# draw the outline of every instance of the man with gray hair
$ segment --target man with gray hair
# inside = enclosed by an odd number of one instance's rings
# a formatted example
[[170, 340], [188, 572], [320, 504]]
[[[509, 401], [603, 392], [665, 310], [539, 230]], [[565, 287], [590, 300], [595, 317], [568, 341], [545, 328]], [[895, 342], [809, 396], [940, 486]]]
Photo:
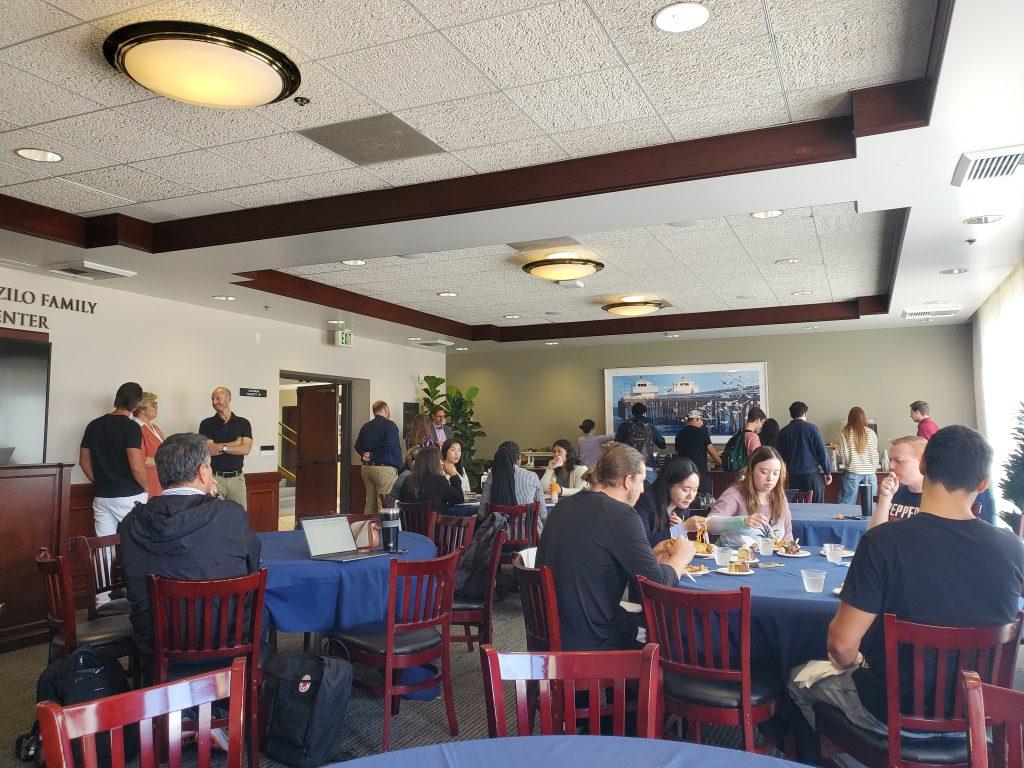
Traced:
[[129, 601], [135, 643], [142, 657], [148, 660], [152, 653], [152, 632], [148, 585], [149, 574], [180, 580], [200, 580], [238, 577], [259, 570], [261, 542], [250, 529], [245, 509], [234, 501], [216, 498], [216, 487], [206, 438], [201, 434], [181, 433], [167, 437], [155, 454], [157, 474], [165, 492], [132, 510], [120, 524], [121, 558]]

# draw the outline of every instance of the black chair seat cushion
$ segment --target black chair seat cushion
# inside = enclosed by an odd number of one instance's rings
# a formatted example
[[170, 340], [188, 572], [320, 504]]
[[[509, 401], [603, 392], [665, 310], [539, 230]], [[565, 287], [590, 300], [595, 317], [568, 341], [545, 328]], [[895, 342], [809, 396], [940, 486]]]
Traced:
[[[697, 705], [727, 709], [738, 709], [741, 705], [741, 690], [739, 682], [724, 681], [701, 679], [685, 676], [666, 670], [664, 677], [664, 691], [665, 695], [683, 702]], [[776, 676], [755, 670], [752, 674], [751, 685], [751, 698], [752, 706], [763, 704], [780, 696], [782, 692], [782, 683]]]
[[[90, 621], [82, 621], [77, 624], [77, 641], [79, 645], [86, 644], [94, 644], [103, 645], [130, 639], [132, 635], [132, 628], [128, 614], [119, 614], [113, 616], [103, 617]], [[53, 637], [53, 646], [57, 649], [63, 649], [65, 645], [64, 633], [60, 632]]]
[[[341, 642], [350, 650], [354, 650], [385, 655], [386, 633], [384, 626], [380, 626], [363, 631], [330, 633], [330, 637]], [[430, 628], [411, 632], [395, 633], [395, 653], [400, 654], [409, 654], [427, 650], [441, 645], [441, 634], [437, 629]]]
[[453, 598], [452, 611], [457, 612], [483, 611], [486, 607], [483, 599], [468, 598], [455, 594]]
[[97, 607], [96, 611], [99, 617], [114, 616], [124, 614], [129, 614], [131, 610], [131, 606], [130, 601], [126, 598], [118, 598], [107, 602]]
[[[967, 736], [961, 732], [924, 737], [902, 737], [902, 759], [907, 762], [939, 765], [954, 764], [964, 764], [968, 762]], [[855, 745], [861, 750], [884, 755], [888, 750], [888, 737], [855, 726], [839, 708], [826, 704], [814, 704], [816, 730], [829, 738], [833, 733], [838, 747], [840, 738], [843, 745]]]

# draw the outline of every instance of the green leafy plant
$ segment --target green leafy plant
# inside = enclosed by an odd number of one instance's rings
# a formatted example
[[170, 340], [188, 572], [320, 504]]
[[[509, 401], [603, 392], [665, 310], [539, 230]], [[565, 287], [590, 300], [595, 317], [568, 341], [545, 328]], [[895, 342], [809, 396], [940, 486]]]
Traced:
[[475, 445], [477, 438], [486, 436], [479, 422], [474, 419], [474, 409], [475, 399], [479, 393], [478, 387], [472, 386], [463, 392], [453, 385], [445, 386], [445, 378], [425, 375], [424, 382], [422, 404], [428, 414], [438, 405], [446, 410], [448, 422], [452, 426], [453, 435], [463, 444], [463, 462], [467, 472], [476, 477], [482, 475], [484, 468], [484, 461], [475, 457]]
[[[1004, 498], [1012, 502], [1020, 510], [1024, 510], [1024, 403], [1022, 403], [1017, 419], [1017, 425], [1012, 432], [1017, 444], [1004, 467], [1005, 475], [999, 485]], [[1015, 531], [1019, 531], [1021, 523], [1021, 512], [1001, 512], [1002, 519]]]

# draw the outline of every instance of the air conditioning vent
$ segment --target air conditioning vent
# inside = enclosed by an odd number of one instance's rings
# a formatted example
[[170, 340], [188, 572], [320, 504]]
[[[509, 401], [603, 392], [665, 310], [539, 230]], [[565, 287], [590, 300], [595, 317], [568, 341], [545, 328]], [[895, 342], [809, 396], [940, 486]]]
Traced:
[[1024, 146], [1013, 146], [996, 149], [966, 153], [962, 155], [956, 167], [952, 181], [953, 186], [962, 186], [966, 183], [1004, 177], [1012, 175], [1020, 164], [1024, 153]]
[[957, 306], [933, 308], [928, 307], [914, 308], [908, 308], [903, 310], [902, 315], [902, 319], [913, 320], [938, 319], [953, 317], [957, 315], [962, 311], [963, 307]]
[[415, 345], [425, 347], [449, 347], [454, 346], [454, 342], [438, 339], [433, 340], [428, 340], [417, 342]]
[[137, 276], [136, 272], [112, 267], [88, 261], [78, 261], [51, 265], [47, 265], [46, 269], [52, 273], [75, 277], [79, 279], [94, 281]]

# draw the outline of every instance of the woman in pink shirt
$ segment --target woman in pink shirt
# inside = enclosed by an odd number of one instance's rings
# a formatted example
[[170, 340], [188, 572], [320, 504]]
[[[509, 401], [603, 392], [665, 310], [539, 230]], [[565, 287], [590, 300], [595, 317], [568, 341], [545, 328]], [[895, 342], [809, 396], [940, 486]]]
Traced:
[[769, 530], [779, 540], [792, 540], [791, 515], [785, 495], [786, 473], [785, 465], [777, 451], [769, 447], [759, 447], [750, 457], [742, 478], [727, 489], [718, 499], [707, 517], [709, 533], [719, 536], [719, 543], [728, 546], [738, 546], [744, 543], [743, 536], [755, 539], [763, 538]]

